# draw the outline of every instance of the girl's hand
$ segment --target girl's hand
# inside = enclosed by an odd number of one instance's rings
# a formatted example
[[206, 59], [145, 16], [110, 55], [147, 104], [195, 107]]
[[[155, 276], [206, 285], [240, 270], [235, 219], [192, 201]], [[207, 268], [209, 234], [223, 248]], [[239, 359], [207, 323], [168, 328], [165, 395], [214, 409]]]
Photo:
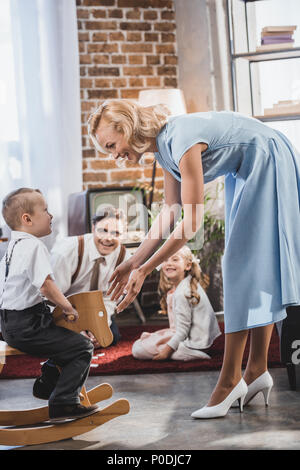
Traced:
[[154, 356], [153, 359], [154, 360], [160, 361], [167, 360], [171, 356], [174, 351], [169, 345], [166, 345], [164, 349], [159, 353]]
[[130, 274], [132, 271], [132, 263], [130, 259], [121, 263], [115, 270], [109, 280], [109, 283], [112, 283], [107, 292], [107, 295], [110, 295], [112, 292], [111, 300], [118, 300], [120, 296], [124, 294], [124, 290], [129, 278]]
[[[121, 294], [126, 294], [124, 299], [117, 305], [116, 312], [117, 313], [127, 308], [133, 301], [142, 288], [144, 281], [147, 275], [141, 267], [136, 269], [130, 272], [129, 278], [127, 283], [122, 290]], [[124, 285], [122, 282], [122, 286]]]

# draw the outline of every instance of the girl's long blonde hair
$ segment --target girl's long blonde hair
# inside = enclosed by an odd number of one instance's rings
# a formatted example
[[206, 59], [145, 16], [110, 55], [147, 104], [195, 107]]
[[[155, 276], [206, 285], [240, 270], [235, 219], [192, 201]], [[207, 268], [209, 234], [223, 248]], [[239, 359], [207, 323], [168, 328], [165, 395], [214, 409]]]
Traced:
[[[191, 263], [191, 267], [189, 271], [185, 271], [185, 278], [189, 275], [191, 276], [190, 285], [190, 295], [185, 297], [188, 298], [192, 305], [197, 305], [200, 300], [200, 296], [198, 292], [198, 283], [206, 290], [209, 284], [209, 277], [201, 271], [200, 265], [188, 246], [183, 246], [177, 253], [184, 258], [186, 262]], [[160, 271], [160, 277], [158, 289], [158, 292], [160, 296], [160, 303], [161, 309], [159, 313], [163, 314], [167, 314], [167, 293], [173, 286], [168, 280], [164, 273], [162, 269]]]
[[94, 145], [99, 152], [104, 153], [109, 153], [107, 150], [102, 148], [98, 142], [96, 136], [96, 132], [102, 118], [118, 132], [122, 133], [133, 150], [139, 153], [145, 153], [149, 147], [150, 143], [149, 139], [157, 136], [161, 129], [167, 122], [170, 112], [164, 104], [144, 107], [133, 100], [127, 99], [111, 99], [106, 101], [89, 117], [88, 124], [88, 133]]

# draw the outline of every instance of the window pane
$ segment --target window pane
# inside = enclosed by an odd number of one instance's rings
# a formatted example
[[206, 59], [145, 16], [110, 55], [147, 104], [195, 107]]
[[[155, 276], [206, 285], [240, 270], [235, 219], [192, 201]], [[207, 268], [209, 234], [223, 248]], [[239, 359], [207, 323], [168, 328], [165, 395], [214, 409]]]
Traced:
[[284, 134], [286, 135], [286, 136], [297, 150], [300, 154], [300, 142], [299, 125], [299, 121], [282, 121], [278, 122], [276, 121], [277, 122], [272, 122], [268, 123], [269, 126], [280, 131]]
[[14, 141], [18, 140], [17, 110], [16, 103], [16, 98], [14, 74], [13, 49], [12, 44], [10, 26], [10, 0], [1, 0], [0, 31], [0, 56], [1, 60], [0, 75], [0, 141]]
[[297, 27], [294, 33], [293, 37], [295, 41], [294, 45], [300, 47], [300, 2], [297, 0], [266, 0], [253, 3], [255, 4], [256, 19], [257, 45], [260, 45], [261, 31], [266, 26], [281, 26], [296, 25]]

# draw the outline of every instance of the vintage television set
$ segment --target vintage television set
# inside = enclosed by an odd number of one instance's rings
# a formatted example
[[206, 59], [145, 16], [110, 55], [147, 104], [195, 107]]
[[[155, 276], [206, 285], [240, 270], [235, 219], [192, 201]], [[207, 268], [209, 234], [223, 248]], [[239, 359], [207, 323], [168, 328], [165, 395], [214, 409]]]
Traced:
[[120, 187], [116, 188], [100, 188], [89, 189], [81, 192], [70, 194], [68, 200], [68, 235], [73, 236], [91, 232], [92, 228], [92, 217], [102, 211], [104, 207], [112, 206], [123, 211], [127, 221], [127, 230], [122, 238], [122, 242], [127, 248], [139, 246], [148, 230], [148, 211], [146, 205], [144, 190], [131, 187]]

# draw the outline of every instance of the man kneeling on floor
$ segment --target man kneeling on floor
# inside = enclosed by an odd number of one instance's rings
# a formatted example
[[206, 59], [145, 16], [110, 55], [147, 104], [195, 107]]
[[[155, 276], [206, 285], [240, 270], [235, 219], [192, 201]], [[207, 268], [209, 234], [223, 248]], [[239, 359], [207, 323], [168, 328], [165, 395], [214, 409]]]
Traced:
[[[76, 293], [98, 290], [102, 291], [104, 302], [108, 317], [108, 323], [113, 335], [113, 340], [112, 345], [116, 344], [120, 338], [120, 334], [115, 319], [115, 314], [116, 302], [111, 301], [106, 292], [109, 286], [108, 282], [115, 268], [123, 261], [130, 257], [129, 253], [121, 242], [121, 238], [126, 228], [126, 220], [123, 212], [110, 206], [104, 208], [92, 218], [92, 233], [87, 233], [81, 236], [76, 236], [68, 237], [56, 243], [51, 252], [51, 262], [56, 282], [66, 297]], [[94, 344], [95, 349], [99, 346], [91, 332], [85, 332]]]

